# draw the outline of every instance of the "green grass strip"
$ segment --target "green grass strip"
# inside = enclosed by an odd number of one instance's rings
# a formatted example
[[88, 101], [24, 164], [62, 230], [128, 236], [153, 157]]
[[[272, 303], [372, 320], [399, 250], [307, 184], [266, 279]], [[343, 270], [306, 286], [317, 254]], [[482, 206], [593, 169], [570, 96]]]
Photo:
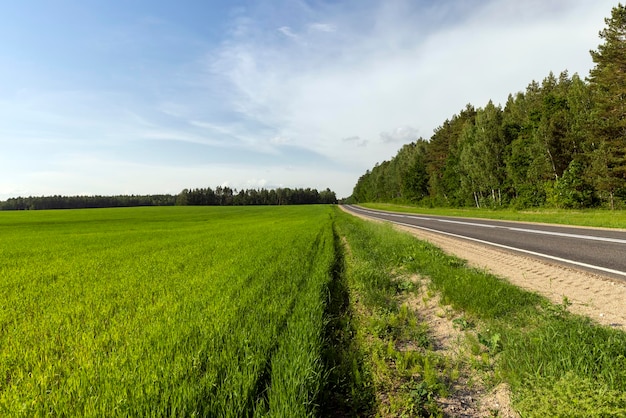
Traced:
[[561, 209], [546, 209], [528, 210], [500, 209], [456, 208], [434, 208], [382, 203], [362, 203], [361, 207], [407, 213], [413, 213], [427, 215], [453, 216], [529, 222], [533, 222], [605, 228], [617, 228], [626, 229], [626, 211], [618, 210], [613, 211], [598, 209], [575, 210]]
[[[390, 225], [367, 222], [342, 213], [339, 217], [340, 229], [351, 238], [352, 250], [356, 257], [369, 260], [373, 268], [366, 270], [358, 285], [367, 293], [371, 293], [370, 299], [385, 298], [393, 285], [382, 276], [398, 271], [428, 276], [434, 288], [440, 292], [445, 303], [460, 311], [477, 324], [481, 331], [480, 339], [496, 359], [496, 375], [511, 384], [515, 397], [515, 404], [523, 416], [626, 416], [626, 333], [592, 323], [589, 319], [571, 314], [567, 310], [567, 304], [554, 305], [538, 295], [518, 288], [495, 276], [466, 266], [463, 261], [445, 254], [439, 249], [408, 234], [395, 231]], [[369, 289], [384, 289], [377, 292]]]

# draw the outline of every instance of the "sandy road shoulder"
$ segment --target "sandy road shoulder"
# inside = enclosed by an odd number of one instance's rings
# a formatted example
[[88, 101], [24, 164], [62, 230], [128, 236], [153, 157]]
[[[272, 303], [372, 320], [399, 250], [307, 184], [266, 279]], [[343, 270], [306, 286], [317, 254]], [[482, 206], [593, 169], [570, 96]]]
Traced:
[[488, 271], [507, 280], [511, 283], [524, 289], [536, 292], [559, 304], [565, 296], [571, 303], [569, 311], [587, 316], [598, 323], [626, 331], [626, 306], [623, 302], [626, 298], [626, 283], [525, 256], [512, 253], [489, 246], [449, 237], [410, 227], [395, 225], [397, 229], [409, 232], [419, 238], [430, 242], [447, 253], [466, 260], [470, 266]]
[[515, 254], [487, 246], [411, 228], [399, 226], [397, 228], [406, 231], [439, 247], [445, 252], [466, 260], [473, 267], [486, 270], [524, 289], [536, 292], [548, 298], [555, 303], [562, 303], [564, 296], [571, 302], [570, 311], [587, 316], [601, 324], [626, 330], [626, 307], [623, 302], [626, 297], [626, 285], [622, 282], [529, 257]]

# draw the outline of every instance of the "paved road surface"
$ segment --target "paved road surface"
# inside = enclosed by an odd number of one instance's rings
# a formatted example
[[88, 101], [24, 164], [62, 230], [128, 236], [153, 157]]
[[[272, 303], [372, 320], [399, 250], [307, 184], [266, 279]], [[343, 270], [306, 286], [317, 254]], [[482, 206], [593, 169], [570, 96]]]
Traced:
[[346, 205], [345, 208], [358, 214], [399, 224], [482, 243], [517, 252], [619, 279], [626, 280], [626, 230], [610, 230], [534, 224], [518, 222], [488, 220], [385, 212]]

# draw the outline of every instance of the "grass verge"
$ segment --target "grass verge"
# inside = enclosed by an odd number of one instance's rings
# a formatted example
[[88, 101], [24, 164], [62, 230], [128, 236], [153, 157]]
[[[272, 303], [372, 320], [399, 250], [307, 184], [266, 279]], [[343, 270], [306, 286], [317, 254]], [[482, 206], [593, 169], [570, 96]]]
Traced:
[[378, 397], [372, 410], [375, 415], [389, 416], [442, 414], [435, 399], [445, 396], [457, 374], [459, 366], [452, 364], [429, 349], [428, 334], [414, 334], [409, 338], [421, 342], [416, 350], [404, 351], [400, 349], [405, 335], [423, 329], [399, 302], [399, 295], [411, 287], [404, 278], [415, 274], [429, 277], [433, 291], [440, 293], [443, 303], [449, 305], [468, 323], [475, 324], [476, 338], [465, 343], [477, 345], [489, 361], [469, 365], [476, 370], [492, 367], [491, 385], [508, 381], [514, 394], [514, 406], [524, 416], [626, 416], [626, 333], [594, 324], [589, 319], [568, 313], [566, 299], [561, 305], [554, 305], [538, 295], [520, 289], [495, 276], [466, 266], [462, 260], [447, 255], [438, 249], [407, 234], [395, 231], [389, 225], [366, 222], [341, 212], [337, 217], [337, 230], [345, 239], [349, 254], [346, 258], [346, 274], [352, 308], [357, 314], [355, 337], [361, 351], [367, 354], [365, 364]]
[[496, 209], [498, 210], [471, 208], [430, 208], [384, 203], [365, 203], [359, 205], [367, 208], [385, 210], [397, 212], [427, 214], [434, 215], [468, 217], [515, 221], [548, 223], [579, 226], [626, 229], [626, 211], [593, 209], [579, 210], [557, 209], [519, 210], [509, 209]]

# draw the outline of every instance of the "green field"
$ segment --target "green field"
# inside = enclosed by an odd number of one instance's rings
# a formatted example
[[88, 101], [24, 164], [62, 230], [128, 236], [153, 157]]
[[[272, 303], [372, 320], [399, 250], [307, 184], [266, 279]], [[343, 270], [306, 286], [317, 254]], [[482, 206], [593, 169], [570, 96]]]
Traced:
[[330, 206], [241, 208], [188, 207], [109, 209], [0, 213], [0, 415], [145, 416], [230, 416], [295, 414], [301, 417], [314, 412], [322, 381], [321, 344], [326, 291], [335, 257]]
[[[277, 207], [166, 207], [14, 212], [0, 212], [0, 416], [205, 416], [209, 417], [392, 416], [441, 416], [440, 397], [454, 396], [455, 380], [482, 381], [488, 389], [504, 381], [513, 390], [513, 406], [525, 416], [626, 416], [626, 333], [597, 325], [590, 320], [569, 313], [567, 300], [558, 306], [448, 255], [435, 247], [387, 225], [362, 221], [331, 206], [286, 206]], [[457, 345], [466, 355], [452, 357], [435, 350], [427, 325], [407, 300], [429, 298], [440, 295], [447, 318], [466, 332]], [[429, 282], [426, 292], [416, 286], [416, 278]]]

